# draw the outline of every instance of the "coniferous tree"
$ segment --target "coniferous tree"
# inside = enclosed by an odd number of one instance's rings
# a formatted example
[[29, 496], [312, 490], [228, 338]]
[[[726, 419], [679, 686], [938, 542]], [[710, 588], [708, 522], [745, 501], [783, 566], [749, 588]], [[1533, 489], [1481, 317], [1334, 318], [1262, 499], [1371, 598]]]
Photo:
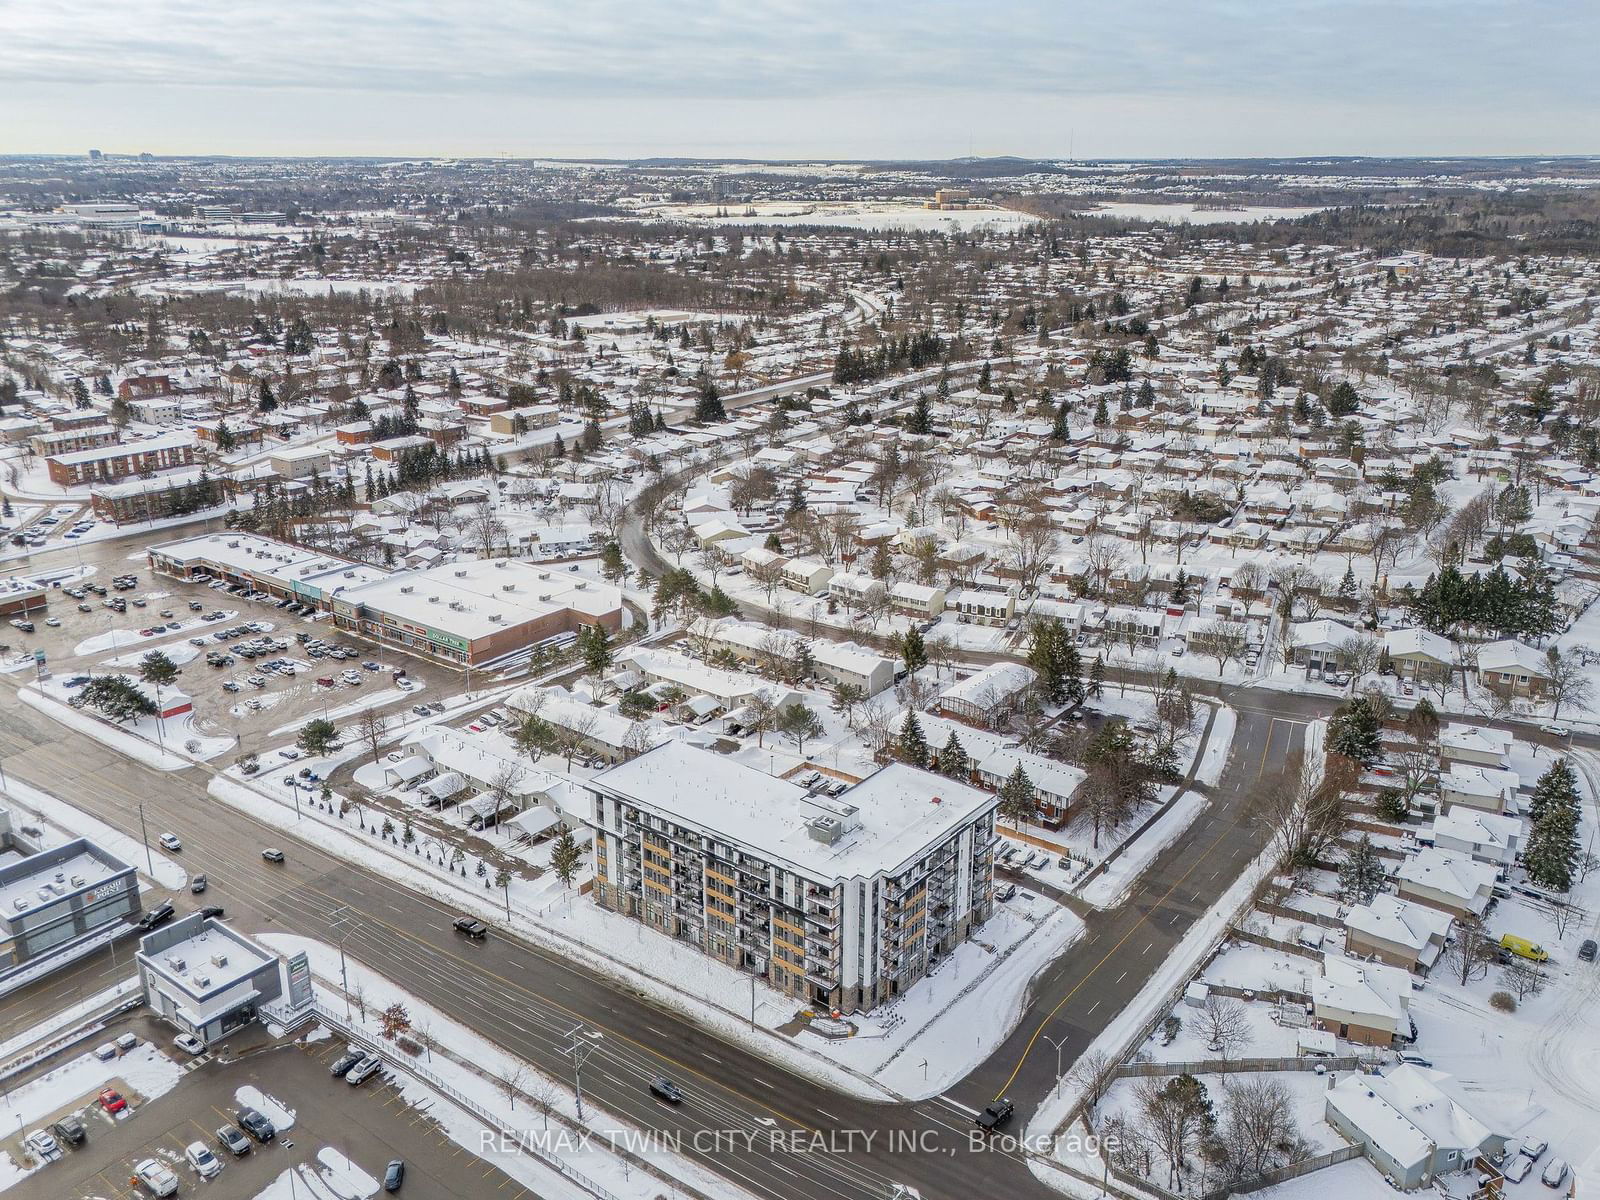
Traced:
[[960, 742], [955, 731], [952, 730], [945, 746], [937, 754], [937, 771], [953, 779], [965, 780], [970, 777], [972, 766], [969, 756]]
[[1035, 788], [1019, 762], [999, 791], [998, 814], [1016, 826], [1027, 825], [1033, 821], [1037, 813], [1037, 797]]
[[918, 767], [926, 768], [929, 760], [929, 748], [923, 731], [914, 711], [908, 711], [897, 740], [896, 749], [901, 760]]
[[1366, 905], [1385, 888], [1386, 873], [1369, 836], [1363, 834], [1357, 844], [1352, 848], [1339, 868], [1339, 879], [1341, 896], [1345, 903], [1351, 905]]

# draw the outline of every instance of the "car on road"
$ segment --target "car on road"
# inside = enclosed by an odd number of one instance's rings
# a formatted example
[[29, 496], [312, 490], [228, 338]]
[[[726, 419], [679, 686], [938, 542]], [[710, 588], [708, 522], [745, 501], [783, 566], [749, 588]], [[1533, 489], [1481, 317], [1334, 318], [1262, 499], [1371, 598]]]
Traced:
[[174, 918], [175, 914], [175, 907], [169, 902], [163, 902], [155, 908], [146, 911], [138, 922], [138, 928], [147, 931], [152, 930]]
[[649, 1083], [649, 1089], [653, 1095], [669, 1103], [678, 1104], [684, 1100], [684, 1093], [674, 1082], [665, 1077], [656, 1077]]
[[219, 1128], [216, 1132], [216, 1137], [220, 1145], [236, 1157], [240, 1157], [250, 1152], [252, 1147], [251, 1142], [237, 1127], [230, 1125]]
[[400, 1159], [393, 1159], [386, 1166], [383, 1182], [384, 1191], [390, 1193], [397, 1192], [402, 1186], [405, 1175], [405, 1162]]
[[258, 1142], [263, 1144], [275, 1138], [276, 1130], [272, 1123], [265, 1115], [251, 1107], [241, 1107], [236, 1114], [236, 1122]]
[[161, 835], [159, 839], [160, 846], [165, 849], [171, 851], [181, 851], [182, 847], [181, 841], [175, 834], [168, 832]]
[[185, 1150], [185, 1157], [191, 1168], [204, 1180], [208, 1180], [220, 1173], [223, 1168], [223, 1162], [207, 1147], [202, 1142], [196, 1141], [188, 1145]]
[[200, 894], [206, 892], [208, 885], [208, 880], [206, 874], [197, 874], [192, 879], [190, 883], [190, 890], [192, 894]]
[[23, 1140], [25, 1146], [35, 1159], [41, 1162], [50, 1162], [60, 1158], [63, 1154], [61, 1146], [49, 1131], [38, 1129], [28, 1133]]
[[283, 863], [285, 860], [285, 855], [280, 849], [274, 848], [267, 848], [262, 850], [262, 856], [265, 861], [276, 863]]
[[113, 1113], [125, 1110], [127, 1106], [125, 1098], [116, 1089], [108, 1087], [102, 1090], [97, 1097], [98, 1102], [105, 1111]]
[[74, 1146], [81, 1145], [86, 1140], [87, 1129], [82, 1120], [74, 1114], [68, 1114], [58, 1119], [51, 1127], [52, 1134], [62, 1143]]
[[207, 906], [198, 910], [199, 914], [202, 918], [220, 918], [224, 915], [225, 909], [221, 906]]
[[1014, 1104], [1008, 1099], [1002, 1098], [987, 1105], [975, 1118], [975, 1124], [984, 1131], [993, 1131], [1008, 1121], [1014, 1113]]
[[329, 1069], [331, 1077], [342, 1078], [358, 1063], [363, 1059], [364, 1055], [361, 1051], [350, 1050], [332, 1063]]
[[1568, 737], [1571, 732], [1569, 727], [1556, 723], [1545, 723], [1538, 726], [1541, 732], [1557, 737]]
[[169, 1169], [156, 1159], [148, 1158], [136, 1164], [134, 1168], [134, 1177], [153, 1195], [159, 1197], [168, 1197], [176, 1194], [179, 1187], [178, 1177]]
[[346, 1082], [352, 1086], [359, 1085], [378, 1071], [382, 1064], [382, 1060], [375, 1055], [367, 1054], [346, 1073], [345, 1078]]
[[483, 923], [467, 916], [461, 916], [454, 920], [453, 927], [456, 931], [472, 938], [481, 939], [486, 936], [487, 928]]
[[202, 1040], [190, 1033], [180, 1033], [173, 1038], [174, 1044], [180, 1049], [192, 1055], [198, 1055], [205, 1052], [206, 1046]]

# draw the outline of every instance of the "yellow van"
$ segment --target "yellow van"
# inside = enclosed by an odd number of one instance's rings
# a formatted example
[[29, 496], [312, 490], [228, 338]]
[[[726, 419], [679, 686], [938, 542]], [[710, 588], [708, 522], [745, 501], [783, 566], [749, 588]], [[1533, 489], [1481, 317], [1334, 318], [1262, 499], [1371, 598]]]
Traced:
[[1518, 935], [1503, 934], [1498, 942], [1502, 949], [1522, 958], [1536, 962], [1546, 962], [1549, 956], [1542, 946]]

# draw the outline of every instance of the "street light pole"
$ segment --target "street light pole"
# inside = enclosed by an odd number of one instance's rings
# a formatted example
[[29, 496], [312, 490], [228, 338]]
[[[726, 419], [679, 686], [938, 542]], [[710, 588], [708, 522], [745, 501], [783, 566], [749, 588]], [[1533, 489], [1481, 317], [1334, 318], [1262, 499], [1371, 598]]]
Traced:
[[1046, 1034], [1043, 1037], [1055, 1047], [1057, 1059], [1057, 1081], [1058, 1085], [1062, 1074], [1062, 1068], [1061, 1057], [1063, 1049], [1069, 1038], [1065, 1035], [1058, 1039]]
[[584, 1062], [593, 1049], [592, 1045], [586, 1043], [582, 1024], [574, 1027], [570, 1032], [571, 1045], [569, 1051], [573, 1061], [574, 1073], [574, 1087], [577, 1119], [581, 1123], [584, 1119], [581, 1086], [581, 1070]]

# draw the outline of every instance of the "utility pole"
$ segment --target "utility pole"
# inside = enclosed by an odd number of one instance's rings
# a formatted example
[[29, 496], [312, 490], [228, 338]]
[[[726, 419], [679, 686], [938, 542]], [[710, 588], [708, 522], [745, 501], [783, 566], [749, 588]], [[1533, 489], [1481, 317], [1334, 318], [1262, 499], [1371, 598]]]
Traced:
[[581, 1086], [581, 1073], [582, 1067], [587, 1058], [595, 1048], [581, 1024], [574, 1027], [569, 1034], [571, 1043], [568, 1052], [573, 1061], [574, 1077], [574, 1087], [577, 1119], [581, 1123], [584, 1119]]
[[151, 878], [154, 879], [153, 857], [149, 843], [143, 803], [142, 799], [137, 802], [141, 828], [141, 834], [147, 857], [147, 865]]

